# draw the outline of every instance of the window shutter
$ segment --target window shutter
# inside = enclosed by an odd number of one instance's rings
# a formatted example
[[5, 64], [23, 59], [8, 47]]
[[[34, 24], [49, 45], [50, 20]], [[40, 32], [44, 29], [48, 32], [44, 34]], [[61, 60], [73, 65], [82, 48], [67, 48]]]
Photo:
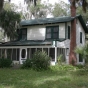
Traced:
[[80, 43], [82, 43], [82, 32], [80, 32]]
[[70, 39], [70, 26], [68, 26], [68, 39]]

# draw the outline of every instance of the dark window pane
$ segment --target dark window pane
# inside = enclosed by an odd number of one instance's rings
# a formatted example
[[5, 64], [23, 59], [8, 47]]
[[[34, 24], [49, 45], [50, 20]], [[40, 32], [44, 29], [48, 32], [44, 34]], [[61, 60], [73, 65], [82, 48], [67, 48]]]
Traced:
[[27, 59], [31, 58], [30, 57], [30, 50], [31, 49], [27, 48]]
[[48, 35], [47, 33], [46, 38], [51, 38], [51, 33], [49, 34]]
[[22, 40], [26, 40], [27, 38], [27, 36], [26, 35], [22, 35]]
[[11, 57], [12, 49], [7, 49], [7, 58], [11, 59]]
[[49, 56], [50, 56], [52, 61], [55, 61], [55, 48], [50, 48]]
[[59, 35], [58, 34], [59, 30], [59, 26], [50, 26], [52, 27], [47, 27], [46, 30], [46, 38], [49, 39], [57, 39]]
[[22, 29], [22, 34], [26, 34], [26, 29], [24, 29], [23, 31]]
[[53, 32], [58, 32], [58, 27], [54, 27], [53, 30]]
[[20, 51], [21, 50], [17, 49], [17, 61], [19, 61], [19, 55]]
[[80, 43], [82, 43], [82, 32], [80, 32]]
[[26, 54], [26, 50], [24, 49], [22, 49], [22, 53], [21, 54], [22, 58], [25, 58]]
[[42, 51], [42, 48], [37, 48], [37, 51]]
[[36, 51], [36, 48], [31, 48], [31, 57], [30, 55], [31, 59]]
[[51, 28], [47, 28], [46, 32], [49, 33], [51, 32]]
[[68, 26], [68, 39], [70, 39], [70, 26]]
[[79, 62], [83, 62], [82, 56], [83, 55], [79, 54]]
[[53, 33], [53, 38], [55, 38], [53, 39], [58, 38], [58, 33]]
[[16, 49], [11, 50], [13, 51], [12, 56], [12, 60], [16, 60]]

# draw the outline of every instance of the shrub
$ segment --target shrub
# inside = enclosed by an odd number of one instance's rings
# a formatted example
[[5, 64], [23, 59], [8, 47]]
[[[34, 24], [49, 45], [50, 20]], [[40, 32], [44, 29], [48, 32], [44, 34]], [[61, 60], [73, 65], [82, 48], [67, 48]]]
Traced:
[[25, 63], [24, 61], [22, 67], [23, 68], [31, 68], [32, 66], [32, 59], [26, 59]]
[[50, 65], [50, 57], [45, 53], [47, 52], [36, 51], [33, 56], [32, 61], [33, 59], [33, 64], [32, 65], [33, 69], [38, 70], [44, 69], [48, 69], [48, 68]]
[[84, 65], [80, 64], [76, 65], [76, 67], [80, 68], [78, 69], [84, 68]]
[[0, 61], [0, 68], [6, 67], [10, 67], [12, 63], [12, 60], [5, 58], [1, 58]]
[[61, 55], [63, 54], [59, 55], [57, 59], [58, 65], [61, 65], [63, 61], [62, 62], [62, 58], [63, 56]]

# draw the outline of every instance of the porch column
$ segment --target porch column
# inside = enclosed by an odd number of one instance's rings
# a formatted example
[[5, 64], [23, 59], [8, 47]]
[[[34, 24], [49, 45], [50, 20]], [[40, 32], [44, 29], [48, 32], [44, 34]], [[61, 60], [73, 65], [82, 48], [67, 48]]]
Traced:
[[57, 47], [55, 47], [55, 64], [57, 61]]
[[11, 59], [12, 61], [13, 54], [13, 50], [12, 48]]
[[17, 59], [17, 47], [16, 49], [16, 61]]
[[43, 53], [43, 49], [42, 47], [42, 51]]
[[5, 52], [5, 54], [4, 58], [7, 58], [7, 50], [6, 48], [4, 54]]

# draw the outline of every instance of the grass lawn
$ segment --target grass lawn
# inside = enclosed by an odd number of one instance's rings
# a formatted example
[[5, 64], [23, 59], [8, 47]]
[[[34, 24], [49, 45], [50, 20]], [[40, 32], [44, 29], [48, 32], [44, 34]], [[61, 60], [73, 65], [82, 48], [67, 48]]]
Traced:
[[57, 67], [52, 67], [51, 70], [44, 71], [40, 71], [40, 72], [28, 69], [11, 69], [13, 68], [5, 69], [0, 69], [0, 88], [88, 88], [88, 70], [86, 70], [80, 69], [82, 70], [77, 69], [74, 67], [73, 67], [69, 69], [65, 69], [65, 66], [64, 69], [60, 67], [61, 68]]

